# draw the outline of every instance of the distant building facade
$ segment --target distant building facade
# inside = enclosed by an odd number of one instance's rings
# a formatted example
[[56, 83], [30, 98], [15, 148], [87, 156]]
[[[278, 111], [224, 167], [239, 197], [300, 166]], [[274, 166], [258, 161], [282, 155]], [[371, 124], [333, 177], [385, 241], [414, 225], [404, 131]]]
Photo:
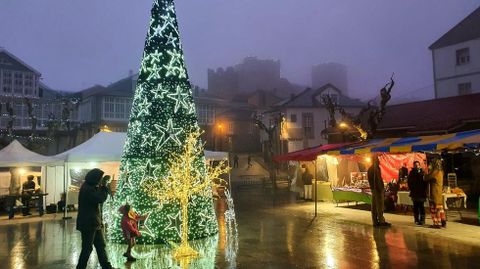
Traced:
[[73, 127], [76, 123], [76, 119], [78, 115], [74, 105], [70, 101], [66, 94], [52, 89], [40, 82], [41, 77], [41, 73], [10, 52], [0, 47], [0, 125], [1, 143], [5, 145], [16, 139], [24, 143], [29, 143], [32, 149], [45, 154], [54, 154], [71, 143], [70, 132], [66, 130], [64, 122]]
[[346, 113], [357, 114], [365, 104], [359, 100], [350, 98], [342, 94], [341, 90], [331, 84], [327, 84], [317, 89], [308, 88], [299, 94], [283, 101], [279, 103], [271, 110], [264, 113], [264, 124], [270, 126], [278, 124], [276, 136], [274, 143], [274, 154], [281, 154], [295, 151], [310, 147], [328, 143], [328, 137], [322, 135], [322, 131], [328, 128], [329, 114], [322, 98], [324, 95], [329, 95], [332, 101], [345, 109]]
[[325, 63], [317, 65], [312, 67], [311, 77], [312, 81], [312, 88], [317, 89], [327, 84], [335, 85], [336, 88], [340, 90], [343, 95], [348, 96], [348, 74], [346, 66], [338, 63]]
[[37, 129], [41, 130], [46, 128], [47, 120], [52, 116], [60, 119], [62, 110], [62, 94], [51, 89], [40, 82], [41, 73], [27, 64], [11, 53], [4, 49], [0, 49], [0, 92], [1, 112], [0, 129], [6, 129], [9, 120], [7, 108], [8, 104], [13, 106], [13, 114], [15, 118], [13, 126], [15, 130], [31, 130], [32, 126], [31, 118], [28, 113], [26, 98], [32, 103], [34, 113], [37, 119]]
[[268, 60], [264, 60], [253, 57], [246, 57], [243, 62], [232, 67], [222, 68], [216, 70], [208, 69], [208, 92], [223, 99], [230, 99], [234, 96], [240, 94], [246, 94], [254, 92], [258, 90], [274, 91], [278, 95], [282, 95], [287, 96], [291, 93], [297, 91], [299, 87], [291, 83], [280, 75], [281, 67], [280, 61]]
[[[136, 73], [107, 86], [97, 85], [74, 94], [81, 100], [78, 109], [78, 114], [79, 132], [77, 141], [81, 142], [86, 140], [102, 129], [118, 132], [125, 132], [127, 131], [138, 75]], [[209, 95], [203, 90], [197, 87], [193, 87], [193, 94], [199, 125], [204, 131], [203, 137], [208, 149], [213, 149], [214, 144], [213, 137], [213, 132], [216, 121], [216, 115], [226, 107], [225, 100], [213, 97]]]
[[480, 8], [477, 9], [455, 26], [429, 47], [432, 52], [434, 80], [435, 86], [435, 97], [440, 98], [459, 95], [471, 94], [480, 92]]

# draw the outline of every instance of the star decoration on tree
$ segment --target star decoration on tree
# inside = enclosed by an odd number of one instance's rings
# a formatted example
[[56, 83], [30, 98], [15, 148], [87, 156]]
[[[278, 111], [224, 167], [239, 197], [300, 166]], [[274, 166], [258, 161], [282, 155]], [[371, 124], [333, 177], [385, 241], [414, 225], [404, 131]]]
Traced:
[[136, 117], [138, 118], [142, 116], [149, 116], [150, 114], [149, 109], [151, 106], [151, 104], [147, 98], [143, 98], [143, 100], [138, 104], [137, 105], [137, 112]]
[[167, 216], [168, 220], [168, 224], [165, 228], [164, 230], [167, 231], [171, 231], [175, 232], [176, 235], [178, 235], [178, 238], [181, 238], [181, 229], [180, 229], [181, 217], [180, 211], [179, 211], [175, 214], [168, 214]]
[[173, 18], [169, 13], [168, 15], [164, 15], [160, 17], [164, 20], [163, 30], [169, 27], [178, 35], [178, 32], [175, 26], [174, 21], [175, 23], [175, 18]]
[[150, 227], [150, 216], [152, 215], [153, 209], [153, 208], [147, 212], [147, 215], [143, 226], [144, 228], [140, 230], [141, 233], [146, 234], [154, 238], [155, 238], [155, 234]]
[[167, 38], [167, 40], [166, 45], [170, 45], [174, 47], [174, 48], [178, 48], [177, 47], [178, 38], [173, 36], [173, 35], [171, 32]]
[[188, 93], [185, 93], [181, 86], [176, 86], [176, 91], [173, 93], [168, 94], [167, 97], [175, 101], [175, 103], [174, 112], [177, 113], [180, 107], [186, 107], [186, 103], [185, 100], [188, 96]]
[[145, 134], [142, 136], [143, 142], [144, 147], [149, 148], [153, 147], [154, 144], [156, 140], [156, 136], [154, 136], [151, 132], [147, 132], [149, 133]]
[[158, 52], [158, 50], [155, 50], [154, 52], [149, 55], [150, 64], [157, 64], [161, 63], [162, 59], [160, 58], [164, 55], [162, 54], [164, 53]]
[[182, 54], [181, 54], [175, 49], [171, 51], [167, 51], [167, 53], [171, 56], [170, 61], [168, 65], [164, 66], [167, 71], [166, 74], [167, 78], [169, 76], [177, 76], [180, 78], [186, 78], [185, 68], [184, 67], [182, 63], [183, 61]]
[[168, 91], [165, 90], [162, 84], [158, 84], [156, 88], [153, 90], [152, 91], [154, 99], [163, 99], [168, 92]]
[[154, 63], [151, 67], [147, 67], [146, 69], [149, 74], [147, 78], [147, 81], [151, 81], [153, 79], [160, 79], [161, 77], [160, 73], [161, 67]]
[[157, 151], [167, 142], [171, 140], [177, 144], [177, 145], [181, 145], [181, 143], [179, 139], [178, 140], [178, 135], [182, 133], [184, 129], [174, 127], [174, 125], [172, 119], [168, 119], [167, 125], [166, 127], [156, 124], [155, 123], [155, 127], [160, 134], [161, 136], [157, 145], [156, 149]]

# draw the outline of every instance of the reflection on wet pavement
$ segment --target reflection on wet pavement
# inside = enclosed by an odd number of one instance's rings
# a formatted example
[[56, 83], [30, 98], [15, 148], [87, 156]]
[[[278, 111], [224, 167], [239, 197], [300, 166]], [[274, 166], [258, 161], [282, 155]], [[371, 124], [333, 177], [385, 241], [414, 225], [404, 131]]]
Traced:
[[[389, 229], [375, 229], [368, 225], [346, 221], [336, 217], [336, 214], [320, 212], [316, 219], [311, 219], [311, 214], [292, 209], [297, 202], [287, 191], [279, 190], [274, 196], [271, 190], [264, 191], [260, 189], [244, 189], [234, 193], [239, 234], [239, 246], [237, 255], [232, 264], [226, 259], [228, 247], [225, 224], [220, 224], [220, 235], [191, 243], [203, 255], [190, 263], [190, 268], [351, 268], [477, 268], [480, 263], [480, 247], [441, 238], [432, 235], [417, 233], [413, 230], [396, 227]], [[75, 229], [75, 220], [48, 220], [40, 222], [0, 225], [0, 268], [11, 269], [36, 268], [41, 269], [74, 268], [80, 251], [80, 235]], [[139, 259], [133, 263], [126, 263], [122, 253], [127, 249], [125, 245], [110, 245], [108, 250], [110, 257], [115, 266], [122, 268], [181, 268], [171, 257], [171, 248], [167, 246], [136, 246], [133, 251]], [[92, 254], [88, 268], [96, 268], [96, 255]], [[220, 213], [225, 210], [225, 205], [218, 201], [217, 208]], [[223, 214], [219, 214], [221, 223], [223, 223]]]

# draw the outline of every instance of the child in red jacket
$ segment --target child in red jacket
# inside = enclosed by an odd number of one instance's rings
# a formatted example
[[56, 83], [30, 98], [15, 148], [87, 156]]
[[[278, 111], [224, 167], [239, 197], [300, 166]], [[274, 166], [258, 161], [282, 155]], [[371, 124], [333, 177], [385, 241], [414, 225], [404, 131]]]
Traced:
[[135, 238], [142, 236], [138, 228], [138, 220], [145, 220], [146, 216], [140, 216], [136, 214], [129, 204], [122, 206], [119, 210], [123, 215], [121, 222], [121, 226], [124, 237], [127, 241], [128, 245], [127, 251], [122, 255], [127, 258], [127, 261], [134, 261], [137, 259], [131, 256], [131, 251], [135, 243]]

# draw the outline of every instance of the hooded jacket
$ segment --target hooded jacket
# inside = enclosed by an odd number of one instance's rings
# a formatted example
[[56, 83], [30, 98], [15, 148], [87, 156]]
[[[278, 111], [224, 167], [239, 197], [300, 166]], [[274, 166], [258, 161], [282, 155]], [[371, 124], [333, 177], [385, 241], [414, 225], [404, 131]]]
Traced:
[[100, 204], [106, 201], [108, 193], [107, 187], [103, 186], [98, 186], [104, 173], [102, 170], [96, 168], [89, 171], [85, 176], [85, 180], [80, 189], [78, 203], [77, 230], [84, 231], [99, 230], [102, 226], [102, 217], [100, 208]]

